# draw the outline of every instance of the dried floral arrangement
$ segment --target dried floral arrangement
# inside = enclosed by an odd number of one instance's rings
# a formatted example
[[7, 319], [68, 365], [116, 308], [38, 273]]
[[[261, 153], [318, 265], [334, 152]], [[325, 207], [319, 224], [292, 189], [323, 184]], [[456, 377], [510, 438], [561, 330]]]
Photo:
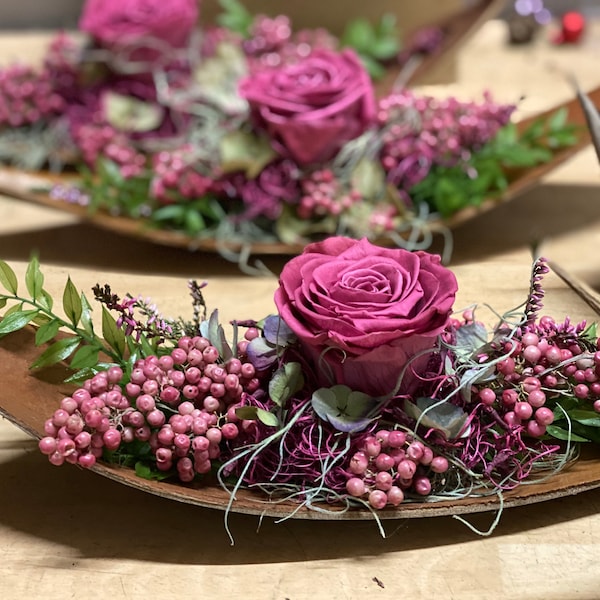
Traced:
[[0, 323], [0, 337], [33, 324], [40, 353], [31, 368], [40, 369], [66, 360], [73, 389], [47, 417], [39, 447], [53, 465], [69, 463], [92, 469], [99, 461], [135, 471], [138, 477], [198, 488], [221, 487], [229, 493], [223, 509], [234, 510], [241, 489], [253, 491], [257, 503], [291, 503], [288, 518], [305, 509], [327, 513], [369, 509], [376, 519], [409, 503], [492, 496], [552, 476], [576, 461], [580, 444], [600, 442], [600, 353], [595, 325], [555, 319], [542, 313], [544, 258], [534, 262], [529, 295], [523, 305], [500, 317], [491, 332], [478, 320], [475, 308], [453, 315], [457, 279], [435, 254], [380, 247], [365, 239], [334, 237], [311, 245], [285, 265], [275, 295], [277, 313], [262, 319], [232, 322], [227, 334], [216, 311], [208, 315], [200, 283], [189, 282], [194, 318], [165, 319], [151, 303], [133, 295], [119, 296], [106, 283], [92, 290], [101, 311], [101, 334], [92, 318], [92, 305], [69, 278], [64, 288], [61, 310], [54, 309], [37, 258], [27, 265], [24, 293], [10, 265], [0, 261], [1, 306], [8, 307]]
[[76, 169], [78, 176], [71, 186], [56, 185], [51, 197], [88, 206], [91, 212], [103, 211], [140, 220], [149, 228], [176, 230], [192, 237], [232, 241], [302, 244], [336, 234], [362, 238], [417, 247], [431, 224], [503, 192], [515, 173], [546, 162], [578, 139], [563, 110], [520, 131], [509, 119], [516, 105], [496, 104], [487, 92], [479, 102], [429, 98], [403, 87], [400, 81], [388, 89], [379, 88], [376, 79], [416, 54], [434, 51], [444, 33], [430, 28], [402, 49], [393, 17], [379, 22], [353, 21], [339, 38], [322, 29], [295, 31], [287, 16], [252, 15], [236, 0], [222, 0], [223, 12], [218, 25], [200, 27], [198, 0], [87, 0], [83, 5], [79, 36], [58, 35], [49, 47], [41, 68], [19, 64], [0, 70], [0, 159], [26, 169]]

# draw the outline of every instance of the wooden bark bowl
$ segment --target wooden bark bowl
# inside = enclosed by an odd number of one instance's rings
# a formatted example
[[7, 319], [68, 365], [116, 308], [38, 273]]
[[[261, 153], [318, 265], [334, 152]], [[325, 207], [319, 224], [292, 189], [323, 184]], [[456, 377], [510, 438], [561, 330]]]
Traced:
[[[0, 193], [5, 195], [62, 211], [94, 225], [132, 238], [145, 240], [156, 244], [202, 251], [215, 252], [222, 250], [235, 253], [246, 249], [240, 242], [188, 236], [180, 232], [153, 228], [147, 221], [121, 216], [115, 216], [103, 211], [92, 213], [85, 207], [51, 198], [44, 190], [57, 183], [67, 183], [74, 178], [68, 175], [52, 176], [43, 173], [33, 174], [6, 168], [0, 170]], [[574, 99], [538, 115], [525, 119], [518, 124], [519, 129], [524, 129], [537, 119], [546, 117], [562, 107], [568, 111], [568, 122], [580, 127], [576, 144], [555, 153], [549, 162], [514, 174], [507, 189], [501, 196], [484, 201], [481, 206], [465, 208], [449, 218], [436, 220], [429, 223], [434, 231], [437, 226], [452, 229], [472, 219], [478, 215], [494, 209], [498, 204], [513, 201], [522, 193], [536, 186], [542, 178], [588, 145], [591, 140], [584, 113], [578, 100]], [[247, 248], [253, 255], [295, 255], [302, 251], [304, 245], [275, 242], [255, 242]], [[600, 87], [588, 92], [589, 98], [596, 106], [600, 106]]]
[[[62, 383], [67, 374], [66, 368], [60, 366], [34, 372], [28, 368], [41, 349], [34, 346], [34, 329], [27, 328], [0, 339], [0, 414], [35, 438], [42, 438], [44, 422], [58, 407], [62, 397], [69, 394], [73, 387]], [[600, 451], [587, 447], [581, 457], [568, 468], [538, 483], [524, 484], [503, 495], [503, 508], [526, 505], [576, 494], [600, 487]], [[137, 477], [132, 469], [98, 463], [92, 470], [100, 475], [136, 489], [168, 499], [208, 508], [225, 510], [230, 498], [228, 493], [216, 485], [204, 486], [150, 481]], [[292, 502], [271, 503], [258, 493], [242, 489], [237, 494], [231, 510], [235, 512], [281, 518], [292, 514], [295, 519], [330, 520], [373, 520], [373, 514], [367, 509], [336, 510], [335, 506], [328, 506], [326, 512], [300, 508]], [[433, 502], [407, 502], [396, 508], [386, 508], [376, 514], [382, 519], [397, 519], [456, 515], [497, 510], [501, 507], [499, 498], [495, 495]]]

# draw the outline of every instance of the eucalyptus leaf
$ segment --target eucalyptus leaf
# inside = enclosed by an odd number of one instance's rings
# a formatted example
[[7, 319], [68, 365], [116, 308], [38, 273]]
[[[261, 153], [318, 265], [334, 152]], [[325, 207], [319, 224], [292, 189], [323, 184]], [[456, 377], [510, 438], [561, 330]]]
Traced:
[[257, 417], [257, 408], [259, 407], [253, 406], [243, 406], [235, 409], [235, 413], [238, 418], [244, 420], [255, 420]]
[[294, 362], [288, 362], [278, 369], [272, 376], [269, 382], [269, 398], [279, 406], [284, 406], [287, 401], [297, 392], [302, 389], [304, 382], [304, 378], [300, 363]]
[[255, 368], [260, 371], [271, 367], [277, 359], [278, 351], [276, 347], [268, 342], [264, 337], [256, 337], [250, 341], [247, 347], [247, 352], [248, 358]]
[[140, 100], [134, 97], [110, 91], [106, 92], [102, 95], [102, 102], [104, 111], [104, 115], [108, 123], [118, 130], [136, 132], [146, 132], [155, 130], [161, 123], [163, 119], [163, 109], [157, 104], [153, 104], [149, 102]]
[[271, 427], [278, 427], [280, 423], [278, 417], [273, 413], [269, 411], [265, 410], [261, 408], [257, 408], [256, 413], [258, 419], [264, 424]]
[[57, 341], [50, 346], [32, 363], [31, 368], [34, 369], [50, 366], [60, 362], [70, 356], [80, 344], [79, 338], [73, 337], [69, 337]]
[[278, 315], [270, 315], [264, 319], [263, 327], [263, 331], [265, 339], [272, 344], [282, 347], [288, 346], [296, 341], [296, 335]]
[[487, 343], [488, 337], [487, 330], [483, 324], [476, 322], [472, 322], [458, 328], [456, 332], [456, 341], [453, 348], [454, 353], [459, 359], [464, 360], [472, 356], [480, 348]]
[[0, 337], [23, 328], [24, 327], [33, 320], [38, 313], [38, 310], [29, 310], [25, 311], [19, 310], [10, 313], [6, 312], [0, 323]]
[[221, 138], [219, 149], [221, 158], [221, 169], [225, 174], [237, 171], [244, 171], [247, 178], [253, 179], [276, 157], [276, 153], [271, 146], [267, 138], [240, 130], [236, 130], [228, 133]]
[[83, 308], [79, 293], [69, 277], [68, 278], [63, 293], [63, 310], [73, 325], [76, 327], [81, 317]]
[[313, 393], [311, 403], [316, 414], [323, 420], [329, 422], [332, 426], [340, 431], [350, 433], [364, 430], [372, 420], [376, 410], [381, 403], [365, 393], [354, 391], [347, 386], [339, 384], [328, 388], [320, 388]]
[[449, 440], [454, 439], [459, 436], [465, 425], [468, 415], [463, 409], [448, 402], [441, 402], [435, 399], [421, 397], [413, 401], [405, 400], [404, 405], [405, 412], [411, 417], [420, 423], [423, 427], [435, 429], [442, 432]]

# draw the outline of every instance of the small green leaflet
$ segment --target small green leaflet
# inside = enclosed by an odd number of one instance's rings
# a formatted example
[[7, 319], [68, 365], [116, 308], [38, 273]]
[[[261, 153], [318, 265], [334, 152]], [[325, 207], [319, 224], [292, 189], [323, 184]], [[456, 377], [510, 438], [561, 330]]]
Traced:
[[81, 319], [81, 324], [86, 332], [87, 333], [93, 336], [94, 334], [93, 324], [91, 315], [92, 309], [90, 303], [82, 292], [81, 297], [81, 304], [82, 308]]
[[39, 327], [36, 333], [35, 340], [35, 344], [39, 346], [48, 342], [55, 337], [59, 330], [60, 326], [60, 320], [54, 319], [43, 325]]
[[244, 406], [236, 409], [235, 413], [238, 418], [246, 420], [253, 420], [257, 419], [267, 426], [275, 427], [279, 427], [279, 418], [274, 413], [258, 407], [252, 406]]
[[106, 308], [103, 305], [102, 310], [102, 335], [107, 344], [119, 354], [122, 358], [124, 356], [126, 344], [124, 332], [118, 328], [115, 320]]
[[68, 278], [63, 293], [63, 309], [65, 313], [70, 320], [72, 324], [76, 327], [82, 315], [82, 302], [80, 298], [79, 293], [69, 277]]
[[38, 313], [38, 310], [28, 310], [26, 311], [16, 311], [9, 314], [5, 314], [4, 318], [0, 322], [0, 336], [3, 336], [7, 334], [21, 329], [35, 318]]
[[35, 301], [39, 300], [42, 295], [44, 278], [40, 270], [37, 257], [33, 257], [30, 261], [27, 267], [25, 277], [25, 281], [27, 289], [33, 300]]
[[81, 341], [77, 338], [72, 338], [70, 337], [59, 340], [46, 349], [33, 363], [30, 368], [35, 369], [45, 367], [58, 363], [68, 358], [75, 350]]
[[287, 401], [298, 391], [304, 386], [304, 378], [302, 372], [300, 363], [294, 362], [285, 363], [285, 364], [274, 373], [269, 383], [269, 397], [279, 406], [284, 406]]
[[98, 362], [99, 349], [89, 345], [85, 345], [80, 347], [74, 355], [70, 362], [70, 367], [74, 369], [81, 369], [94, 367]]
[[14, 272], [10, 266], [5, 262], [0, 260], [0, 282], [5, 289], [10, 292], [14, 295], [16, 295], [18, 290], [18, 281], [16, 276]]

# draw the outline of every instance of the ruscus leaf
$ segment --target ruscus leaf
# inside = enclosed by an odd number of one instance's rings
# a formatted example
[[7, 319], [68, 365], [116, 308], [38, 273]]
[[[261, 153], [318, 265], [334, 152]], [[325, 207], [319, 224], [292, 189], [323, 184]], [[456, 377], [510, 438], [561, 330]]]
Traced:
[[26, 325], [32, 321], [38, 313], [38, 310], [29, 310], [27, 311], [16, 311], [6, 315], [4, 317], [0, 323], [0, 337], [23, 328]]
[[25, 281], [27, 289], [33, 300], [38, 300], [42, 294], [43, 288], [43, 283], [44, 279], [39, 267], [39, 260], [34, 256], [30, 261], [27, 267], [25, 277]]
[[36, 332], [35, 339], [35, 344], [39, 346], [48, 342], [55, 337], [59, 330], [60, 326], [60, 321], [54, 319], [43, 325], [39, 327]]
[[80, 343], [79, 337], [69, 337], [57, 341], [48, 348], [35, 360], [31, 366], [32, 369], [36, 369], [53, 365], [69, 357], [75, 350]]
[[18, 281], [16, 276], [14, 272], [10, 266], [5, 262], [0, 260], [0, 284], [7, 290], [16, 296], [18, 289]]
[[73, 325], [76, 327], [81, 317], [83, 308], [79, 293], [69, 277], [68, 278], [63, 293], [63, 310]]
[[85, 345], [80, 347], [74, 355], [70, 362], [71, 369], [81, 369], [94, 367], [98, 362], [99, 349], [89, 345]]
[[104, 306], [102, 308], [102, 335], [107, 344], [113, 349], [122, 357], [125, 351], [125, 335], [123, 331], [117, 327], [116, 321]]

